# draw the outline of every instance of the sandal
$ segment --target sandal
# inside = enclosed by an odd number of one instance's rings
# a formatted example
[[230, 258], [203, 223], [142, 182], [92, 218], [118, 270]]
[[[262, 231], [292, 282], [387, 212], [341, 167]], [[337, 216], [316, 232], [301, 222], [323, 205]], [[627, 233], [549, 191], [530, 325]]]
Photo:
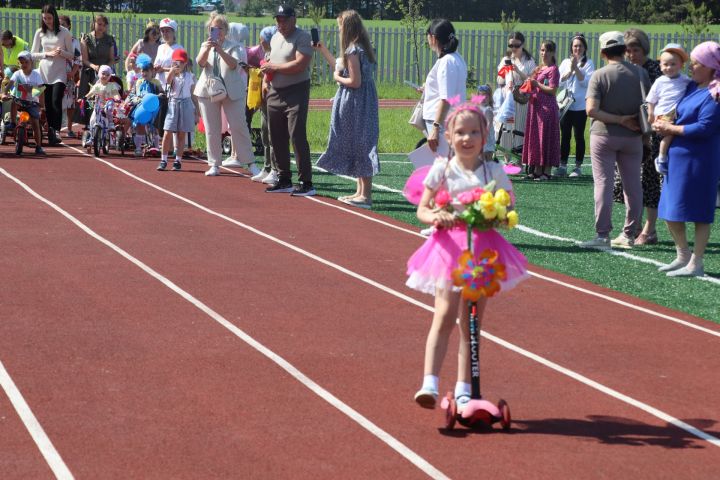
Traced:
[[345, 202], [346, 204], [360, 208], [367, 209], [371, 209], [372, 205], [372, 201], [368, 199], [360, 199], [363, 197], [357, 197], [350, 199]]
[[658, 242], [657, 234], [655, 233], [650, 234], [642, 233], [634, 240], [634, 245], [648, 245], [657, 244]]
[[541, 175], [535, 177], [534, 180], [537, 181], [545, 181], [550, 180], [550, 176], [549, 176], [545, 174], [541, 174]]

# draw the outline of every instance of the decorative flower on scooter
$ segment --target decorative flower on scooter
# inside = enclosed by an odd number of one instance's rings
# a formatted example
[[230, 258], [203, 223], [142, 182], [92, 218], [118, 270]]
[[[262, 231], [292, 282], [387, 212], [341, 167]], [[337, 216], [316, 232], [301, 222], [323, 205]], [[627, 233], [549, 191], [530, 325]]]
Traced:
[[469, 301], [474, 302], [478, 301], [483, 296], [491, 297], [500, 290], [500, 281], [506, 279], [506, 273], [504, 264], [497, 262], [498, 254], [497, 250], [485, 249], [476, 257], [468, 250], [464, 251], [459, 258], [459, 267], [452, 272], [452, 276], [454, 285], [462, 288], [462, 298]]

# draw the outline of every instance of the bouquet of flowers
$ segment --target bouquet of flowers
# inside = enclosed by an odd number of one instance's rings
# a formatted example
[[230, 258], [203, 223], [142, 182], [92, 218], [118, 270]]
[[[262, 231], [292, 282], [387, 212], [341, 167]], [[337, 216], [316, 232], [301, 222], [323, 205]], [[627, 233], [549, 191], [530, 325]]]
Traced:
[[442, 188], [436, 194], [434, 200], [436, 206], [455, 213], [458, 218], [472, 228], [482, 231], [497, 228], [511, 229], [518, 224], [518, 214], [512, 207], [512, 201], [509, 193], [503, 189], [494, 190], [495, 180], [483, 187], [479, 187], [459, 194], [457, 200], [465, 207], [463, 211], [456, 212], [451, 203], [451, 198], [448, 192]]

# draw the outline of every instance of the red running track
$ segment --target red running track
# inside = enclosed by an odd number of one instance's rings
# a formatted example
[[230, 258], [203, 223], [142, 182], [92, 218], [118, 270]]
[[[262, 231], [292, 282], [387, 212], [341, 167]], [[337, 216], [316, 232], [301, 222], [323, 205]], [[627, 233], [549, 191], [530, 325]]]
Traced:
[[[64, 147], [46, 159], [3, 157], [0, 163], [1, 220], [0, 359], [68, 469], [76, 478], [278, 478], [422, 478], [427, 476], [517, 478], [714, 478], [720, 466], [718, 446], [649, 413], [485, 338], [482, 347], [483, 390], [488, 399], [507, 398], [517, 423], [510, 434], [443, 433], [441, 412], [418, 409], [411, 400], [421, 376], [423, 347], [432, 299], [404, 288], [404, 262], [422, 239], [347, 211], [334, 201], [263, 194], [261, 186], [232, 174], [206, 179], [201, 163], [186, 162], [182, 173], [154, 171], [155, 161], [111, 157], [108, 162], [137, 176], [138, 180], [101, 162]], [[718, 437], [718, 337], [536, 278], [491, 301], [482, 328], [491, 334], [691, 425], [701, 433]], [[1, 396], [0, 470], [5, 478], [45, 478], [53, 474], [6, 396]], [[238, 328], [283, 358], [318, 385], [386, 433], [381, 439], [243, 340]], [[10, 175], [204, 304], [210, 315], [22, 189]], [[533, 267], [533, 272], [578, 285], [718, 331], [717, 325]], [[227, 217], [221, 218], [142, 182], [140, 178]], [[441, 377], [443, 388], [452, 387], [453, 361], [449, 357]], [[357, 275], [352, 277], [319, 259], [342, 266]], [[563, 300], [537, 303], [538, 298]]]

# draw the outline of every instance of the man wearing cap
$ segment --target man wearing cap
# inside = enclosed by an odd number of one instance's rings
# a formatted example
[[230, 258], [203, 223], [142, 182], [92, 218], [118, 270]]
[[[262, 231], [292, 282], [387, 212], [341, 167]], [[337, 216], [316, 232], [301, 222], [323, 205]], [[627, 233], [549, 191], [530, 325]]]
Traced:
[[[599, 37], [601, 54], [607, 64], [595, 72], [591, 78], [586, 95], [586, 112], [591, 119], [590, 140], [594, 187], [596, 238], [582, 243], [581, 247], [590, 248], [609, 249], [611, 245], [620, 248], [632, 248], [635, 236], [641, 227], [640, 222], [643, 204], [640, 174], [643, 149], [643, 144], [638, 119], [639, 108], [643, 102], [643, 88], [646, 92], [650, 86], [649, 77], [643, 69], [623, 60], [626, 49], [623, 32], [614, 31], [604, 33]], [[616, 164], [624, 187], [626, 214], [623, 232], [611, 242], [613, 193]]]
[[[265, 75], [263, 88], [267, 90], [267, 105], [269, 121], [270, 138], [277, 163], [279, 181], [265, 190], [269, 193], [290, 193], [294, 196], [310, 196], [316, 193], [312, 183], [312, 167], [306, 129], [310, 89], [310, 77], [309, 66], [313, 52], [310, 34], [296, 27], [296, 18], [294, 8], [282, 4], [277, 10], [275, 16], [278, 31], [272, 36], [269, 61], [262, 66], [262, 70]], [[293, 187], [290, 166], [290, 158], [289, 145], [292, 142], [298, 169], [299, 186]]]

